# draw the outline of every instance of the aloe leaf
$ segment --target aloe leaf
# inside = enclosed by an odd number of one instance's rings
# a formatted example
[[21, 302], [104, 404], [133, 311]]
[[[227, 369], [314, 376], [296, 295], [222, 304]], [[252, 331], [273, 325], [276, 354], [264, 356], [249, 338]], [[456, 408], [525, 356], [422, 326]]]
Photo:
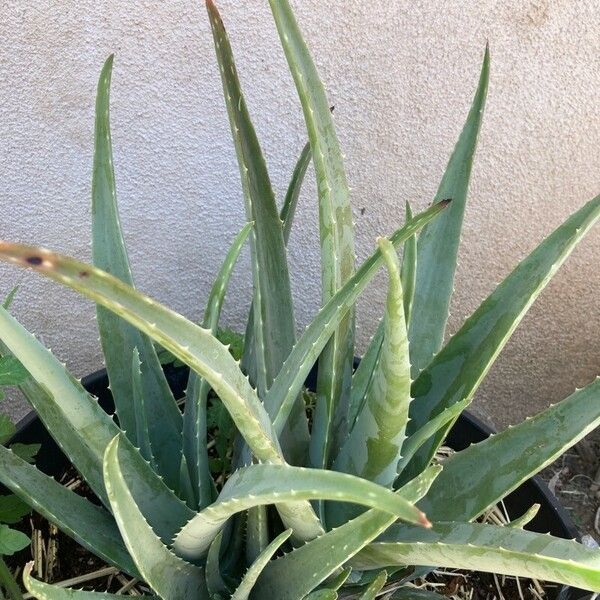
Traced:
[[[296, 397], [299, 393], [310, 371], [333, 332], [349, 309], [368, 285], [384, 262], [380, 251], [378, 248], [361, 266], [354, 275], [321, 310], [299, 339], [275, 380], [265, 399], [265, 403], [271, 402], [279, 404], [279, 409], [273, 425], [278, 433], [282, 430]], [[396, 248], [432, 219], [447, 206], [448, 202], [434, 205], [397, 230], [389, 239]], [[0, 244], [0, 260], [2, 257], [2, 248]]]
[[[69, 373], [66, 368], [4, 309], [0, 309], [0, 338], [3, 342], [2, 351], [8, 349], [20, 360], [33, 376], [19, 387], [58, 444], [100, 499], [108, 506], [102, 473], [102, 458], [107, 445], [120, 431], [112, 419], [102, 409], [97, 402]], [[130, 481], [139, 492], [136, 498], [148, 520], [160, 535], [169, 538], [193, 515], [143, 459], [130, 443], [123, 443], [122, 450], [128, 457], [131, 466]]]
[[[183, 447], [191, 481], [194, 488], [198, 508], [202, 509], [214, 500], [215, 491], [208, 464], [207, 443], [207, 427], [206, 420], [207, 400], [210, 387], [207, 381], [191, 370], [187, 386], [183, 430]], [[253, 223], [247, 223], [237, 235], [228, 251], [210, 292], [204, 316], [203, 326], [216, 335], [221, 312], [231, 275], [243, 247], [253, 227]]]
[[349, 430], [351, 431], [355, 424], [357, 416], [361, 412], [366, 400], [367, 394], [373, 379], [379, 359], [384, 333], [384, 323], [382, 318], [379, 324], [376, 331], [371, 340], [353, 375], [351, 387], [351, 395], [348, 420], [349, 424]]
[[263, 551], [256, 559], [249, 568], [243, 578], [235, 592], [231, 597], [231, 600], [248, 600], [255, 583], [261, 573], [273, 556], [282, 545], [290, 536], [292, 531], [288, 529], [276, 537]]
[[264, 158], [249, 115], [238, 77], [230, 44], [220, 16], [213, 2], [209, 0], [207, 5], [231, 128], [239, 164], [248, 220], [253, 220], [255, 225], [251, 243], [255, 290], [253, 302], [257, 367], [257, 383], [260, 394], [264, 393], [279, 370], [284, 357], [288, 355], [294, 343], [295, 336], [290, 284], [282, 228]]
[[97, 556], [111, 564], [115, 565], [133, 576], [137, 576], [137, 571], [123, 543], [118, 529], [112, 517], [108, 512], [69, 490], [31, 465], [16, 456], [7, 449], [0, 447], [0, 481], [43, 517]]
[[222, 532], [219, 532], [210, 545], [209, 551], [206, 561], [206, 585], [210, 598], [218, 598], [230, 596], [230, 592], [221, 575], [220, 562], [220, 558], [222, 538]]
[[145, 404], [145, 400], [142, 379], [140, 356], [137, 348], [134, 348], [132, 360], [131, 375], [133, 404], [135, 411], [136, 441], [142, 455], [155, 469], [155, 465], [150, 440], [148, 421], [148, 415]]
[[[301, 600], [327, 578], [334, 573], [358, 552], [394, 523], [395, 518], [372, 508], [360, 516], [279, 558], [269, 563], [259, 578], [254, 589], [257, 598], [268, 598], [272, 600]], [[426, 494], [432, 482], [440, 471], [440, 467], [430, 467], [408, 484], [399, 492], [407, 502], [416, 502]]]
[[413, 320], [410, 327], [411, 357], [414, 378], [427, 365], [442, 346], [452, 291], [462, 224], [473, 159], [484, 110], [489, 78], [489, 52], [486, 48], [477, 90], [466, 122], [449, 162], [437, 192], [436, 201], [447, 198], [453, 199], [452, 205], [440, 218], [422, 230], [417, 243], [417, 265], [413, 309], [418, 315], [418, 319]]
[[14, 286], [11, 290], [6, 297], [2, 304], [2, 306], [5, 310], [9, 310], [19, 289], [19, 286]]
[[379, 568], [383, 565], [426, 565], [435, 564], [441, 567], [464, 569], [538, 579], [596, 591], [600, 591], [600, 552], [573, 541], [513, 528], [482, 524], [458, 523], [435, 523], [433, 528], [428, 530], [407, 525], [402, 527], [394, 526], [383, 534], [380, 541], [372, 544], [354, 559], [355, 567], [364, 569]]
[[112, 510], [125, 544], [143, 579], [163, 600], [177, 600], [183, 598], [209, 599], [203, 569], [185, 562], [171, 552], [154, 532], [143, 516], [132, 495], [123, 472], [120, 466], [118, 450], [122, 434], [115, 437], [107, 447], [104, 458], [103, 467], [106, 487]]
[[338, 594], [336, 590], [328, 589], [319, 589], [305, 596], [304, 600], [338, 600]]
[[[435, 482], [428, 495], [422, 503], [436, 520], [443, 521], [456, 520], [472, 520], [559, 456], [568, 448], [600, 425], [600, 378], [594, 382], [536, 416], [455, 454], [444, 461], [444, 469], [439, 478], [440, 483]], [[502, 455], [502, 461], [495, 460]], [[491, 470], [489, 464], [495, 464]], [[455, 487], [460, 480], [460, 487]]]
[[520, 517], [512, 520], [507, 526], [522, 529], [534, 519], [537, 515], [541, 507], [539, 503], [534, 504]]
[[[282, 222], [284, 241], [287, 246], [292, 227], [296, 208], [305, 174], [312, 156], [309, 142], [304, 147], [294, 169], [280, 213], [280, 218]], [[254, 336], [254, 325], [253, 306], [251, 306], [245, 334], [246, 343], [241, 364], [242, 370], [249, 374], [251, 382], [255, 380], [256, 364]], [[302, 417], [305, 413], [303, 403], [299, 402], [294, 405], [294, 411], [300, 414], [290, 416], [290, 422], [299, 425], [299, 440], [304, 439]], [[250, 462], [243, 452], [235, 466], [240, 467]], [[295, 464], [303, 464], [302, 457], [295, 456], [290, 459]], [[289, 442], [293, 443], [293, 431]], [[303, 443], [299, 449], [302, 451]]]
[[446, 596], [421, 588], [413, 586], [405, 585], [396, 590], [390, 597], [389, 600], [444, 600]]
[[247, 564], [252, 564], [267, 547], [269, 543], [269, 533], [267, 509], [266, 505], [258, 505], [248, 509], [246, 523], [246, 541], [245, 552]]
[[415, 454], [428, 440], [449, 423], [455, 420], [471, 402], [470, 397], [453, 405], [426, 423], [418, 430], [406, 439], [402, 447], [401, 458], [398, 463], [397, 468], [398, 474], [401, 474], [405, 466], [408, 464]]
[[[277, 437], [267, 414], [255, 391], [240, 370], [238, 364], [225, 347], [207, 330], [198, 326], [105, 272], [70, 258], [53, 253], [45, 249], [0, 241], [0, 260], [5, 260], [24, 267], [30, 267], [112, 310], [148, 335], [206, 379], [226, 407], [240, 432], [257, 458], [262, 462], [284, 463]], [[321, 534], [323, 529], [310, 505], [306, 501], [289, 505], [277, 505], [278, 510], [286, 526], [293, 529], [295, 540], [311, 539]], [[0, 326], [0, 340], [3, 331]]]
[[[578, 243], [600, 217], [600, 196], [597, 196], [572, 215], [539, 245], [529, 256], [524, 259], [465, 322], [413, 384], [413, 395], [415, 400], [411, 405], [411, 419], [408, 429], [409, 435], [455, 403], [472, 397], [498, 355], [531, 305]], [[408, 475], [418, 472], [427, 464], [449, 429], [450, 423], [420, 449], [408, 466]]]
[[[149, 338], [108, 310], [100, 306], [96, 310], [101, 342], [112, 393], [121, 426], [133, 443], [137, 443], [135, 436], [137, 428], [133, 402], [133, 383], [130, 365], [134, 347], [139, 350], [142, 373], [141, 382], [146, 413], [152, 417], [140, 416], [149, 429], [150, 440], [159, 471], [171, 487], [178, 486], [181, 449], [182, 417], [166, 380], [155, 350]], [[112, 151], [109, 112], [110, 88], [113, 59], [110, 55], [103, 68], [99, 79], [96, 104], [95, 145], [92, 187], [92, 248], [93, 264], [134, 287], [118, 213]]]
[[[87, 591], [65, 588], [58, 585], [54, 585], [43, 582], [36, 579], [31, 576], [31, 572], [33, 567], [33, 562], [29, 562], [25, 567], [23, 573], [23, 583], [28, 592], [35, 598], [39, 600], [91, 600], [114, 599], [122, 599], [123, 595]], [[141, 595], [137, 598], [152, 598], [151, 596]]]
[[[404, 300], [404, 309], [407, 326], [409, 328], [416, 283], [417, 257], [417, 237], [415, 233], [404, 243], [401, 273], [401, 277]], [[406, 201], [406, 222], [408, 222], [414, 217], [409, 203]]]
[[374, 600], [383, 588], [386, 582], [388, 577], [387, 572], [384, 570], [378, 574], [376, 578], [368, 587], [361, 596], [359, 600]]
[[342, 569], [340, 573], [328, 581], [327, 584], [328, 588], [335, 591], [341, 589], [344, 584], [348, 579], [352, 573], [352, 569], [349, 567], [345, 567], [347, 568]]
[[188, 560], [196, 561], [204, 555], [211, 541], [229, 518], [239, 512], [257, 506], [302, 500], [333, 500], [352, 503], [377, 509], [409, 522], [427, 525], [427, 520], [424, 514], [402, 496], [366, 480], [346, 474], [323, 470], [289, 466], [260, 464], [238, 470], [228, 480], [216, 502], [199, 513], [178, 533], [173, 546], [178, 555]]
[[334, 463], [335, 470], [356, 475], [386, 487], [391, 487], [397, 475], [397, 467], [405, 434], [411, 396], [411, 381], [409, 351], [399, 261], [393, 245], [388, 239], [380, 238], [378, 244], [389, 274], [389, 280], [384, 322], [384, 335], [380, 355], [366, 400], [353, 428]]
[[[322, 300], [325, 305], [334, 295], [353, 275], [355, 270], [355, 260], [352, 212], [350, 207], [348, 186], [344, 169], [342, 155], [325, 92], [288, 0], [270, 0], [270, 5], [288, 63], [294, 79], [303, 110], [311, 147], [316, 174], [319, 199], [319, 215], [321, 250]], [[336, 444], [335, 437], [344, 437], [354, 352], [354, 312], [351, 308], [338, 325], [320, 360], [317, 388], [317, 406], [311, 438], [311, 462], [315, 467], [328, 465], [331, 449]]]
[[280, 213], [280, 218], [283, 224], [283, 233], [284, 241], [287, 245], [291, 231], [294, 217], [300, 193], [306, 172], [312, 158], [312, 152], [310, 142], [308, 142], [303, 148], [295, 166]]

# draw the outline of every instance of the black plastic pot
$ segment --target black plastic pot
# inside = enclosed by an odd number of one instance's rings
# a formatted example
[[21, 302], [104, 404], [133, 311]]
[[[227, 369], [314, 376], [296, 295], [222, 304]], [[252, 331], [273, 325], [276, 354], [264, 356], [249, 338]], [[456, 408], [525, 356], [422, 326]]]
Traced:
[[[508, 513], [513, 517], [521, 516], [533, 503], [539, 503], [541, 507], [537, 515], [527, 528], [533, 531], [544, 533], [548, 532], [555, 536], [568, 539], [579, 538], [578, 532], [570, 517], [540, 478], [534, 477], [524, 483], [504, 500]], [[41, 443], [43, 448], [36, 459], [36, 467], [50, 475], [58, 475], [68, 464], [68, 460], [60, 450], [35, 413], [31, 412], [17, 424], [17, 432], [10, 443]], [[466, 411], [459, 418], [448, 437], [448, 445], [458, 451], [483, 440], [495, 431]], [[85, 377], [82, 381], [85, 388], [97, 398], [102, 408], [109, 413], [113, 413], [114, 405], [108, 387], [106, 371], [102, 370]], [[166, 365], [165, 372], [176, 397], [182, 397], [186, 385], [188, 372], [186, 368]], [[562, 587], [557, 595], [558, 600], [573, 600], [589, 596], [589, 592], [573, 588]], [[316, 378], [312, 372], [307, 381], [308, 387], [314, 387]]]

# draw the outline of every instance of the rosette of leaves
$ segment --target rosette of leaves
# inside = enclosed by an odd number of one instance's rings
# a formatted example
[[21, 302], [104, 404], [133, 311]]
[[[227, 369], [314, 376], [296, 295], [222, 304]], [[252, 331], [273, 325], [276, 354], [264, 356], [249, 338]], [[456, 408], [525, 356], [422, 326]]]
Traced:
[[[459, 414], [468, 406], [489, 369], [534, 300], [600, 215], [600, 196], [582, 206], [528, 255], [449, 339], [443, 344], [470, 174], [488, 86], [489, 58], [487, 49], [472, 106], [431, 206], [414, 217], [408, 207], [405, 224], [388, 237], [379, 239], [373, 253], [359, 266], [355, 262], [352, 214], [343, 161], [326, 95], [288, 0], [269, 0], [273, 16], [300, 100], [309, 140], [300, 156], [281, 206], [277, 205], [266, 164], [241, 89], [229, 41], [214, 3], [206, 0], [241, 179], [247, 224], [233, 240], [209, 294], [203, 321], [198, 326], [135, 288], [118, 216], [109, 123], [109, 97], [112, 57], [105, 63], [98, 86], [92, 195], [93, 266], [36, 246], [0, 241], [0, 258], [35, 270], [96, 302], [99, 331], [118, 420], [106, 414], [68, 370], [6, 311], [0, 311], [0, 339], [33, 377], [21, 386], [34, 409], [99, 499], [98, 505], [77, 496], [8, 450], [0, 449], [0, 480], [39, 513], [98, 556], [144, 583], [164, 600], [370, 598], [393, 591], [397, 598], [412, 592], [401, 585], [434, 565], [530, 577], [600, 591], [600, 552], [571, 541], [523, 530], [531, 511], [505, 528], [474, 521], [600, 423], [600, 384], [597, 380], [531, 419], [437, 463], [434, 458]], [[304, 332], [297, 337], [286, 250], [302, 180], [311, 160], [317, 179], [323, 306]], [[216, 335], [231, 272], [245, 243], [249, 242], [254, 292], [240, 362]], [[357, 369], [353, 369], [356, 300], [384, 267], [389, 277], [384, 316]], [[227, 442], [231, 465], [219, 471], [220, 483], [211, 474], [207, 422], [215, 423], [212, 399], [217, 399], [231, 420], [233, 434]], [[183, 413], [164, 378], [156, 344], [190, 369]], [[24, 584], [36, 598], [91, 598], [95, 593], [59, 589], [35, 580], [26, 569]], [[315, 365], [318, 371], [315, 396], [307, 406], [303, 384]]]

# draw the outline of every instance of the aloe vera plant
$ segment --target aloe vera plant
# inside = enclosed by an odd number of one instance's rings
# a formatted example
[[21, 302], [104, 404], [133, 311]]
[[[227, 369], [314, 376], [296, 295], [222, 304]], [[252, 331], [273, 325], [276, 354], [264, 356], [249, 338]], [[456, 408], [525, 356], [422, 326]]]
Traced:
[[[0, 258], [53, 279], [94, 301], [116, 415], [114, 420], [51, 353], [4, 308], [0, 310], [0, 351], [7, 361], [20, 361], [31, 377], [19, 382], [24, 395], [100, 501], [98, 505], [68, 490], [10, 450], [0, 447], [0, 481], [32, 508], [100, 558], [144, 582], [154, 595], [167, 600], [348, 598], [413, 597], [413, 589], [402, 585], [434, 565], [530, 577], [600, 591], [600, 552], [574, 542], [523, 530], [535, 507], [506, 527], [476, 522], [477, 518], [600, 423], [600, 381], [595, 381], [528, 421], [438, 462], [436, 455], [453, 423], [472, 400], [485, 375], [536, 297], [600, 215], [600, 195], [584, 205], [531, 252], [443, 345], [469, 179], [488, 86], [489, 56], [487, 48], [472, 106], [431, 207], [414, 216], [408, 204], [405, 223], [388, 238], [380, 238], [370, 258], [355, 265], [352, 216], [342, 156], [325, 92], [288, 0], [269, 0], [273, 16], [302, 107], [309, 139], [301, 154], [280, 208], [244, 98], [224, 24], [212, 0], [206, 1], [241, 178], [247, 224], [233, 240], [210, 292], [202, 324], [197, 325], [135, 289], [118, 215], [109, 121], [109, 97], [113, 58], [107, 59], [98, 84], [92, 193], [93, 265], [41, 248], [0, 240]], [[317, 176], [323, 306], [301, 336], [296, 336], [286, 250], [303, 179], [311, 159]], [[245, 243], [249, 241], [254, 289], [243, 346], [232, 353], [219, 332], [220, 315], [232, 271]], [[355, 302], [382, 268], [388, 272], [388, 291], [383, 318], [357, 369], [353, 370]], [[25, 588], [38, 599], [93, 598], [97, 593], [63, 589], [35, 579], [29, 566], [22, 575]], [[183, 412], [171, 391], [161, 366], [166, 356], [190, 368]], [[315, 402], [308, 407], [304, 384], [314, 366], [318, 369]], [[217, 444], [219, 468], [215, 469], [208, 439], [215, 427], [224, 431]]]

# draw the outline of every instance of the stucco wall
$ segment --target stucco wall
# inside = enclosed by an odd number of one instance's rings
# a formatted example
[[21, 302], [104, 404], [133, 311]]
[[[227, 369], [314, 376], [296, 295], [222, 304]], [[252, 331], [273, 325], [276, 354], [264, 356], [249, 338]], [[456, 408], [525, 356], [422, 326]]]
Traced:
[[[600, 146], [599, 89], [600, 12], [595, 2], [562, 0], [451, 2], [393, 0], [376, 4], [359, 0], [295, 0], [294, 5], [329, 91], [352, 185], [359, 257], [371, 252], [376, 235], [388, 233], [402, 220], [406, 198], [422, 209], [434, 193], [469, 106], [486, 38], [492, 49], [492, 71], [488, 105], [474, 171], [450, 325], [451, 332], [530, 249], [577, 207], [600, 190]], [[3, 5], [0, 27], [0, 236], [40, 244], [89, 260], [90, 190], [94, 96], [97, 74], [108, 53], [115, 52], [112, 111], [113, 135], [121, 212], [138, 286], [193, 318], [199, 319], [208, 288], [228, 242], [244, 221], [240, 190], [206, 15], [200, 1], [98, 0], [28, 2], [11, 0]], [[594, 230], [531, 311], [490, 374], [477, 399], [501, 425], [521, 419], [591, 380], [600, 370], [600, 276], [600, 230]], [[219, 0], [231, 36], [250, 108], [266, 153], [274, 185], [281, 196], [305, 136], [299, 107], [265, 0]], [[1, 265], [0, 293], [22, 284], [13, 311], [80, 375], [102, 366], [91, 304], [34, 275]], [[319, 304], [314, 183], [309, 175], [290, 245], [298, 324], [305, 324]], [[224, 319], [229, 325], [241, 325], [250, 290], [247, 256], [235, 277]], [[381, 312], [382, 282], [360, 303], [360, 340], [363, 347]], [[12, 411], [24, 409], [14, 398]]]

